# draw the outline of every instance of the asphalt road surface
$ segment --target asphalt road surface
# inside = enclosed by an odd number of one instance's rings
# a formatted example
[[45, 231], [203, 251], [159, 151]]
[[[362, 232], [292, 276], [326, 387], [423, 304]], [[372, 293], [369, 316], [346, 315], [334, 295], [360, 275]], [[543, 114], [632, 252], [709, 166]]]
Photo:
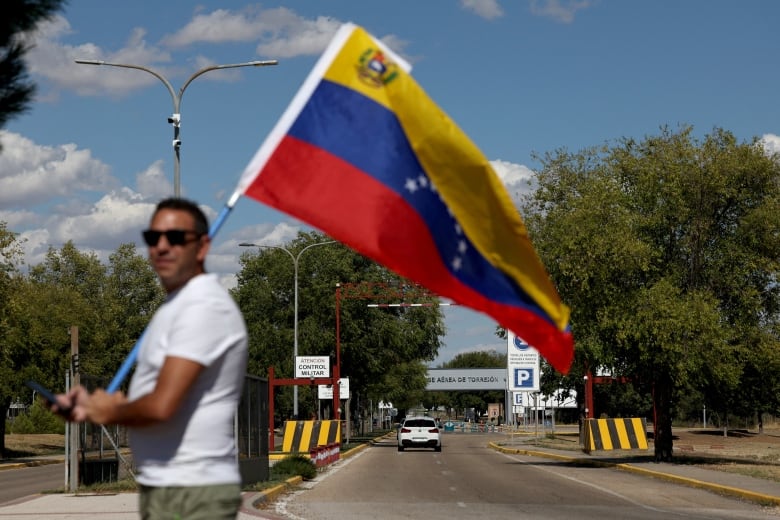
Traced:
[[708, 492], [614, 469], [575, 467], [550, 459], [502, 454], [488, 448], [489, 436], [484, 434], [445, 434], [441, 454], [429, 449], [397, 451], [394, 439], [390, 439], [340, 463], [311, 482], [303, 482], [296, 491], [280, 497], [270, 509], [277, 515], [294, 520], [409, 519], [435, 520], [470, 519], [541, 519], [552, 520], [627, 519], [646, 520], [662, 518], [695, 520], [779, 518], [760, 506]]
[[18, 498], [47, 491], [65, 489], [65, 474], [64, 463], [12, 469], [0, 471], [0, 505]]

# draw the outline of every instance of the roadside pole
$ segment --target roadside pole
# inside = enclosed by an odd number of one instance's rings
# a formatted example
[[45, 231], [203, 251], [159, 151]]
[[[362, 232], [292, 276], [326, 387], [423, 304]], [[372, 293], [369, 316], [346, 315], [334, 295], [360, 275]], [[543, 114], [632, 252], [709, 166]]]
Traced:
[[[65, 475], [64, 489], [69, 489], [70, 487], [70, 431], [72, 425], [69, 421], [65, 421], [65, 441], [64, 445], [65, 449]], [[66, 393], [69, 392], [71, 385], [71, 380], [70, 369], [67, 369], [65, 375], [65, 389]]]
[[[79, 437], [79, 427], [78, 423], [69, 423], [69, 440], [68, 438], [69, 452], [68, 462], [69, 470], [69, 483], [68, 488], [71, 493], [76, 493], [78, 486], [78, 459]], [[73, 325], [70, 329], [71, 343], [71, 379], [72, 387], [77, 387], [80, 383], [79, 368], [79, 348], [78, 327]]]

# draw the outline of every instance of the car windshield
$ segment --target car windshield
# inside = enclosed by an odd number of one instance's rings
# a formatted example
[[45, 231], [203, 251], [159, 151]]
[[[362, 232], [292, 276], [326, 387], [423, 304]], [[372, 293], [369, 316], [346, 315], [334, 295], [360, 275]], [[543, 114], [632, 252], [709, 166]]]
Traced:
[[404, 426], [407, 427], [432, 427], [430, 428], [436, 427], [435, 422], [429, 419], [413, 419], [405, 421]]

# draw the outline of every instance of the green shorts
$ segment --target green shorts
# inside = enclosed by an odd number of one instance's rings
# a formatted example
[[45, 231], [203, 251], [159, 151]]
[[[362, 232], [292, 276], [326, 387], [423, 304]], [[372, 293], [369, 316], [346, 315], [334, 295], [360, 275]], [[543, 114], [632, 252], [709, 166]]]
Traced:
[[235, 520], [241, 504], [241, 488], [239, 484], [216, 485], [187, 487], [156, 487], [140, 486], [139, 506], [142, 520]]

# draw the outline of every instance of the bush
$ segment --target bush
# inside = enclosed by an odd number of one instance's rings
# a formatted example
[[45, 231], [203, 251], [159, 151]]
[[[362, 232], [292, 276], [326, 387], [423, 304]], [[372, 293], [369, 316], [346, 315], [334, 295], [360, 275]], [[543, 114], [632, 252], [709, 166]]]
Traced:
[[272, 466], [270, 471], [272, 480], [282, 480], [296, 476], [300, 476], [304, 479], [309, 480], [316, 477], [317, 472], [315, 463], [308, 458], [302, 455], [289, 455]]
[[37, 400], [29, 409], [28, 411], [18, 416], [12, 421], [6, 421], [6, 432], [17, 434], [39, 434], [43, 433], [60, 434], [64, 434], [65, 428], [64, 421], [50, 412], [50, 411]]
[[6, 432], [14, 434], [26, 434], [33, 433], [34, 429], [31, 421], [27, 413], [18, 414], [11, 422], [10, 420], [6, 422]]

